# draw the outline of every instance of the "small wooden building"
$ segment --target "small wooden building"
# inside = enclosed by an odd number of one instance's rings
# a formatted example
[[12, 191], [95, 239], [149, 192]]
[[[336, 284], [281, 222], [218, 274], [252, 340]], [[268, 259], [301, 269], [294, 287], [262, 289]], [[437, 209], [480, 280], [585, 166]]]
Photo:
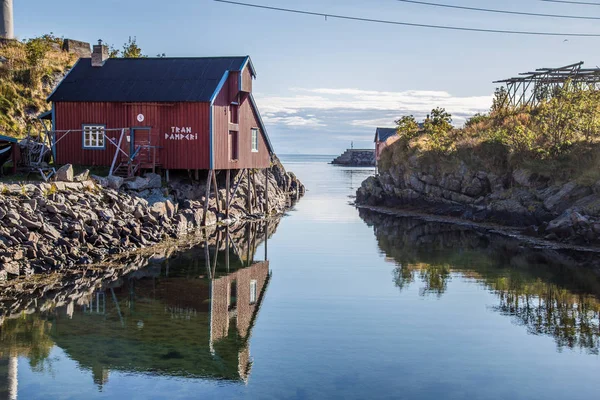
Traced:
[[377, 127], [374, 140], [375, 144], [376, 161], [378, 163], [382, 152], [385, 148], [395, 142], [399, 137], [397, 134], [397, 128], [383, 128]]
[[252, 94], [252, 84], [256, 73], [250, 57], [156, 58], [121, 59], [108, 57], [107, 47], [95, 44], [91, 58], [81, 58], [48, 98], [52, 105], [53, 156], [57, 164], [71, 163], [81, 165], [112, 166], [111, 172], [116, 174], [120, 166], [128, 165], [130, 173], [144, 169], [181, 170], [203, 170], [260, 169], [269, 167], [272, 147]]

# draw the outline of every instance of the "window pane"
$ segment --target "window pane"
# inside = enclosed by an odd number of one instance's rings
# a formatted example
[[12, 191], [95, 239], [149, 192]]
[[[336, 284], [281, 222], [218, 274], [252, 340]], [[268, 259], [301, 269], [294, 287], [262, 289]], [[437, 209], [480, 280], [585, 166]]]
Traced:
[[84, 147], [97, 148], [104, 148], [104, 136], [103, 134], [104, 130], [104, 126], [95, 126], [89, 125], [83, 127], [83, 135]]

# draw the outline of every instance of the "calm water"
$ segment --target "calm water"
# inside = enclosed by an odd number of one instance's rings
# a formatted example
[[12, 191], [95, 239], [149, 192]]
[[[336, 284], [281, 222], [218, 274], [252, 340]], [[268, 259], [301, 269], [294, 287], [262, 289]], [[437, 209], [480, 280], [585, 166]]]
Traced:
[[[575, 267], [571, 260], [559, 254], [526, 249], [508, 240], [453, 226], [360, 212], [348, 204], [354, 191], [373, 170], [334, 167], [326, 164], [332, 157], [314, 158], [282, 157], [288, 169], [295, 172], [310, 191], [278, 224], [256, 224], [217, 234], [208, 241], [164, 260], [159, 254], [150, 260], [136, 260], [128, 272], [107, 277], [87, 275], [64, 289], [11, 302], [9, 306], [28, 310], [3, 321], [0, 346], [0, 397], [16, 391], [21, 399], [87, 398], [158, 399], [162, 398], [343, 399], [389, 398], [434, 399], [591, 399], [600, 395], [600, 341], [599, 310], [600, 279], [587, 269]], [[264, 242], [267, 229], [271, 237]]]

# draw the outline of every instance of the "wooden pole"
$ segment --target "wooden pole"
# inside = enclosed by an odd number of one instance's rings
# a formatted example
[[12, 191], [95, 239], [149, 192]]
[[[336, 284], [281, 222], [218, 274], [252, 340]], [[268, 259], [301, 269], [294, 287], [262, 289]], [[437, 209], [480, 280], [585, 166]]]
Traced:
[[265, 216], [268, 217], [270, 213], [269, 210], [269, 198], [268, 194], [269, 182], [269, 170], [267, 167], [265, 170]]
[[[206, 227], [206, 219], [207, 215], [210, 196], [211, 180], [213, 172], [212, 168], [211, 170], [209, 170], [207, 179], [206, 184], [205, 200], [204, 207], [204, 211], [202, 225]], [[168, 169], [167, 172], [168, 174]]]
[[153, 149], [153, 157], [152, 172], [154, 175], [156, 168], [156, 146], [154, 146]]
[[[210, 254], [208, 244], [208, 238], [206, 238], [204, 244], [204, 248], [205, 258], [207, 273], [208, 277], [212, 280], [212, 275], [210, 265]], [[206, 235], [208, 233], [204, 232], [205, 236]]]
[[246, 226], [246, 241], [247, 249], [246, 262], [247, 262], [246, 266], [249, 266], [250, 252], [251, 243], [250, 242], [250, 237], [251, 223], [248, 223]]
[[166, 182], [169, 182], [169, 169], [167, 169], [166, 172]]
[[265, 254], [264, 256], [266, 262], [268, 259], [268, 247], [269, 229], [269, 223], [267, 219], [265, 222]]
[[[121, 148], [121, 144], [125, 133], [125, 129], [121, 129], [121, 133], [113, 159], [110, 170], [109, 171], [109, 175], [113, 175], [118, 155], [119, 155], [119, 151]], [[104, 133], [102, 135], [106, 136]]]
[[216, 247], [215, 249], [213, 265], [212, 270], [212, 276], [216, 278], [216, 271], [218, 256], [221, 240], [221, 231], [217, 231], [216, 243]]
[[219, 191], [216, 179], [216, 173], [213, 172], [212, 176], [212, 180], [214, 188], [213, 188], [215, 195], [216, 204], [217, 210], [220, 214], [221, 210], [221, 208], [219, 196]]
[[226, 239], [225, 237], [226, 242], [225, 249], [225, 257], [226, 271], [229, 275], [230, 261], [230, 240], [229, 229], [229, 225], [227, 225], [225, 229]]
[[227, 219], [229, 219], [230, 198], [230, 171], [228, 168], [226, 171], [226, 207], [225, 214]]
[[239, 173], [239, 177], [235, 185], [230, 199], [230, 203], [233, 201], [235, 197], [239, 186], [243, 179], [244, 174], [244, 170], [240, 170]]
[[251, 194], [251, 186], [250, 169], [247, 169], [247, 211], [250, 215], [251, 214], [253, 213], [251, 199], [252, 195]]
[[255, 208], [258, 208], [258, 199], [256, 187], [256, 173], [253, 173], [252, 176], [253, 197], [253, 204]]

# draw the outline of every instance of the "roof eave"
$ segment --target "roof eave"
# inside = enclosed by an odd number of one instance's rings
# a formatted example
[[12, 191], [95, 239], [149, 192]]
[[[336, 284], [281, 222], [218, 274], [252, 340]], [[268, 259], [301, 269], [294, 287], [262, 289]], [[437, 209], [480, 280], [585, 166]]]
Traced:
[[71, 68], [65, 75], [54, 89], [46, 99], [47, 102], [55, 101], [52, 99], [58, 89], [63, 83], [69, 75], [77, 66], [78, 65], [81, 58], [79, 58], [76, 62]]
[[269, 137], [263, 121], [255, 101], [253, 96], [251, 92], [248, 97], [252, 106], [254, 111], [256, 114], [260, 129], [264, 134], [266, 141], [270, 154], [275, 154], [274, 151], [272, 144]]

